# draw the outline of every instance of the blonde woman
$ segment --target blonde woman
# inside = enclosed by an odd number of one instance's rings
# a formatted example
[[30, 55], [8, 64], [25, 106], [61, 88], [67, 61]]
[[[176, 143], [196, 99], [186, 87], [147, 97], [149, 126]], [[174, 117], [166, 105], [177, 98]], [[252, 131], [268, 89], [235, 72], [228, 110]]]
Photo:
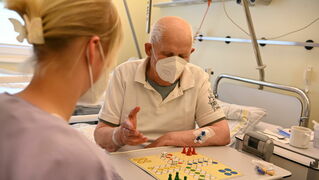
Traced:
[[70, 127], [67, 123], [79, 98], [84, 102], [89, 103], [95, 101], [104, 90], [107, 72], [113, 64], [122, 37], [120, 20], [117, 12], [111, 0], [8, 0], [6, 4], [7, 8], [15, 11], [23, 18], [24, 22], [19, 22], [14, 19], [9, 19], [14, 25], [14, 29], [19, 32], [17, 39], [22, 42], [25, 38], [33, 46], [35, 63], [34, 76], [27, 88], [18, 94], [0, 94], [0, 179], [10, 180], [15, 179], [31, 180], [70, 179], [121, 179], [108, 160], [108, 156], [94, 144], [90, 142]]

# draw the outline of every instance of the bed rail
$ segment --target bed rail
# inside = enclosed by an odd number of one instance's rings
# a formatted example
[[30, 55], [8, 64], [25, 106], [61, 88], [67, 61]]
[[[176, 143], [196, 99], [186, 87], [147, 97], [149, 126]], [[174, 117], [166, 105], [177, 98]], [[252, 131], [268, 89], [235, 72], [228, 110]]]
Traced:
[[301, 102], [302, 108], [299, 124], [301, 126], [307, 127], [309, 121], [310, 109], [310, 101], [308, 97], [305, 93], [305, 92], [298, 88], [283, 85], [279, 84], [261, 81], [236, 76], [224, 74], [222, 74], [217, 77], [213, 86], [213, 92], [216, 98], [218, 97], [218, 93], [217, 93], [219, 82], [223, 79], [229, 79], [246, 83], [269, 87], [271, 88], [292, 92], [298, 95], [297, 97], [300, 102]]

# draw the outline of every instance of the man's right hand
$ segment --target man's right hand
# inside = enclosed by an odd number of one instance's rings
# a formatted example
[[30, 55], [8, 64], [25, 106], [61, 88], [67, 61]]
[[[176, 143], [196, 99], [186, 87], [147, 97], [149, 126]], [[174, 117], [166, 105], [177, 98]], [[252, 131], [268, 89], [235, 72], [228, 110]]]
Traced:
[[148, 140], [147, 137], [146, 137], [136, 129], [137, 125], [137, 118], [136, 116], [139, 111], [140, 111], [140, 107], [135, 107], [130, 113], [128, 117], [128, 119], [121, 123], [121, 124], [118, 128], [116, 133], [115, 131], [115, 137], [119, 144], [120, 143], [122, 145], [138, 145], [144, 143]]

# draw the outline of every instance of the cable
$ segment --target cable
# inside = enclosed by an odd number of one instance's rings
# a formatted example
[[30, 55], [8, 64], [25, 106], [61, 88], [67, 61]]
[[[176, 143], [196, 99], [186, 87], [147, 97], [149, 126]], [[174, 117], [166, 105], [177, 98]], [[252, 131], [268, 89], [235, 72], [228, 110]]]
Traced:
[[309, 27], [313, 24], [319, 20], [319, 17], [317, 18], [307, 25], [303, 27], [293, 31], [280, 35], [273, 37], [268, 38], [266, 39], [273, 40], [271, 39], [276, 39], [287, 36], [288, 35], [299, 32], [300, 31], [304, 30]]
[[[286, 33], [276, 36], [268, 38], [266, 38], [264, 39], [271, 40], [281, 38], [289, 35], [292, 34], [299, 32], [306, 29], [315, 23], [319, 20], [319, 17], [317, 17], [317, 18], [305, 26], [293, 31]], [[223, 4], [223, 6], [224, 12], [227, 18], [238, 28], [244, 33], [249, 36], [251, 35], [246, 31], [231, 18], [228, 13], [226, 9], [225, 2], [225, 0], [222, 0]]]
[[208, 0], [208, 5], [203, 17], [199, 27], [196, 32], [194, 36], [194, 40], [195, 42], [196, 38], [198, 35], [200, 31], [205, 20], [209, 10], [212, 0]]
[[248, 36], [250, 36], [250, 34], [246, 31], [232, 19], [229, 15], [226, 9], [225, 4], [225, 0], [222, 0], [223, 4], [223, 9], [225, 14], [230, 21], [238, 28], [244, 33]]

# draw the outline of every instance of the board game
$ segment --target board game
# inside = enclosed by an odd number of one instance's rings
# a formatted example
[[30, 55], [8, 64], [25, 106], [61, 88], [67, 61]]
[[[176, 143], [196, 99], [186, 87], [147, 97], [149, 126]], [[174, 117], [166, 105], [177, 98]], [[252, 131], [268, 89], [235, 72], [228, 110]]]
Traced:
[[192, 154], [187, 153], [183, 152], [169, 152], [171, 153], [164, 152], [160, 154], [142, 157], [137, 157], [130, 159], [130, 161], [157, 179], [164, 180], [172, 179], [173, 180], [182, 179], [192, 180], [196, 179], [201, 180], [210, 180], [214, 179], [217, 180], [221, 179], [225, 179], [242, 175], [240, 172], [225, 165], [207, 156], [196, 153]]

